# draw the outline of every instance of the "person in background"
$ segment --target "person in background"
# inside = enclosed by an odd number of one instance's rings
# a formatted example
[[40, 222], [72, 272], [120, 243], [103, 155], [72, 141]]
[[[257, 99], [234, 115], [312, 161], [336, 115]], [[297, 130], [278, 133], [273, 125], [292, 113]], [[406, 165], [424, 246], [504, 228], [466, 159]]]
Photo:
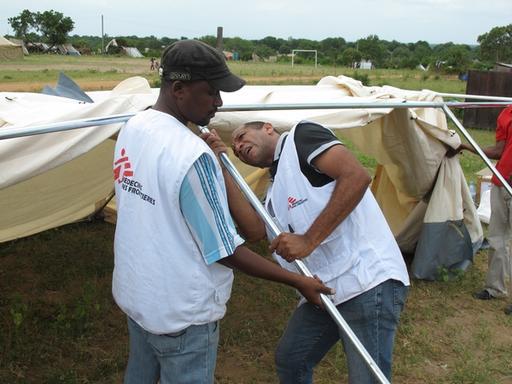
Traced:
[[[244, 124], [232, 133], [233, 151], [243, 162], [256, 167], [269, 167], [272, 181], [266, 195], [266, 209], [284, 232], [271, 241], [270, 250], [281, 256], [276, 258], [285, 269], [296, 270], [290, 262], [300, 259], [329, 286], [335, 288], [334, 303], [341, 314], [387, 378], [391, 379], [392, 357], [395, 334], [408, 291], [409, 280], [406, 266], [394, 237], [376, 201], [368, 187], [371, 180], [366, 170], [329, 129], [313, 122], [300, 122], [289, 133], [279, 134], [269, 122], [256, 121]], [[342, 340], [348, 362], [349, 382], [353, 384], [376, 383], [376, 379], [347, 336], [343, 334], [327, 312], [302, 300], [292, 315], [277, 347], [275, 359], [280, 382], [284, 384], [313, 383], [313, 369], [338, 340]], [[242, 233], [250, 240], [258, 240], [266, 236], [265, 225], [236, 187], [228, 173], [226, 180], [230, 210]], [[214, 132], [202, 135], [216, 154], [226, 151], [225, 145]]]
[[[499, 297], [505, 297], [509, 295], [512, 264], [511, 254], [512, 226], [512, 198], [497, 177], [493, 175], [491, 191], [491, 214], [489, 224], [488, 240], [490, 247], [488, 254], [488, 268], [485, 285], [483, 289], [473, 294], [475, 298], [482, 300], [489, 300]], [[508, 106], [498, 115], [495, 138], [496, 142], [493, 146], [482, 149], [486, 156], [491, 159], [498, 160], [496, 168], [506, 181], [511, 185], [512, 177], [512, 106]], [[467, 144], [462, 144], [457, 151], [467, 150], [473, 153], [477, 153], [473, 147]], [[512, 304], [505, 308], [505, 314], [512, 315]], [[507, 289], [507, 276], [510, 282]]]
[[213, 384], [219, 333], [219, 320], [224, 316], [232, 285], [234, 267], [254, 276], [286, 284], [297, 289], [315, 305], [321, 306], [320, 293], [330, 294], [331, 290], [318, 280], [290, 272], [254, 253], [243, 245], [244, 241], [238, 234], [230, 217], [222, 172], [214, 154], [206, 144], [187, 127], [188, 122], [206, 126], [222, 104], [220, 91], [231, 92], [240, 89], [245, 82], [230, 72], [221, 53], [200, 41], [184, 40], [172, 44], [164, 50], [161, 61], [161, 89], [156, 103], [152, 108], [136, 114], [121, 129], [115, 148], [114, 175], [118, 214], [114, 244], [115, 264], [113, 274], [112, 290], [115, 301], [127, 316], [130, 347], [124, 382], [131, 384], [171, 384]]

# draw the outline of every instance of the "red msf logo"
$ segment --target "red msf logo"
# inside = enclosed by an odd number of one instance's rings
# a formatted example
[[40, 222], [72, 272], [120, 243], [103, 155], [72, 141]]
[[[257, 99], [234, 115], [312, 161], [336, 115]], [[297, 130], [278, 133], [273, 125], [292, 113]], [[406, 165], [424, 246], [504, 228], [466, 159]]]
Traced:
[[133, 176], [133, 172], [131, 168], [131, 165], [129, 161], [128, 156], [125, 156], [126, 151], [123, 147], [121, 150], [121, 157], [115, 161], [113, 170], [114, 176], [114, 180], [121, 184], [123, 177]]
[[308, 200], [307, 198], [297, 199], [293, 197], [289, 196], [287, 202], [288, 200], [288, 210], [292, 209], [304, 203]]

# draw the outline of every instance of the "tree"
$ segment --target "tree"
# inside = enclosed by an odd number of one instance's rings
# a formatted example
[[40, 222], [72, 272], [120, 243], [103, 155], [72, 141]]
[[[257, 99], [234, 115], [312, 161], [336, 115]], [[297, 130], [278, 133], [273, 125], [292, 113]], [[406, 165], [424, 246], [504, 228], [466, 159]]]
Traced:
[[32, 42], [35, 36], [35, 33], [30, 31], [35, 31], [35, 21], [34, 14], [25, 8], [18, 16], [14, 17], [8, 18], [8, 21], [15, 34], [15, 38], [16, 37], [23, 40], [27, 42]]
[[42, 12], [32, 12], [26, 9], [21, 12], [19, 16], [8, 18], [9, 23], [15, 32], [16, 36], [28, 42], [33, 41], [38, 36], [33, 31], [37, 31], [40, 35], [42, 41], [48, 44], [50, 49], [55, 46], [66, 42], [68, 37], [68, 33], [74, 29], [74, 21], [69, 17], [65, 17], [62, 13], [51, 10]]
[[360, 39], [357, 41], [358, 49], [362, 54], [362, 58], [368, 60], [372, 60], [375, 65], [379, 66], [383, 63], [385, 52], [385, 50], [382, 42], [377, 35], [371, 35], [364, 39]]
[[361, 60], [362, 56], [360, 52], [356, 49], [351, 47], [344, 50], [341, 57], [342, 64], [352, 67], [354, 63], [358, 62]]
[[483, 60], [496, 61], [505, 61], [509, 62], [512, 61], [512, 24], [506, 25], [508, 26], [494, 27], [490, 31], [479, 36], [477, 40], [480, 44], [480, 56]]
[[67, 40], [69, 32], [73, 30], [74, 26], [74, 22], [70, 17], [66, 17], [60, 12], [50, 10], [36, 13], [35, 20], [37, 24], [37, 29], [41, 34], [43, 41], [50, 45], [50, 49], [57, 45], [64, 44]]

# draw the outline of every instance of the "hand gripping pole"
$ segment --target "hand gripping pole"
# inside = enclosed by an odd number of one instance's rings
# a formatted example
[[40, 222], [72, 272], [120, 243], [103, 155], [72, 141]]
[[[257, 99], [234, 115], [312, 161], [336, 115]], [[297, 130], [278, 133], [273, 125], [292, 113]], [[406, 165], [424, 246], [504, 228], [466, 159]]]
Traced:
[[[341, 315], [331, 300], [326, 295], [321, 294], [321, 300], [326, 310], [340, 329], [350, 340], [358, 352], [370, 369], [376, 378], [383, 384], [389, 384], [389, 381], [383, 373]], [[226, 153], [221, 153], [220, 158], [221, 162], [232, 177], [248, 201], [262, 219], [269, 230], [273, 238], [278, 236], [282, 232], [245, 181], [243, 177], [238, 171], [231, 161]], [[295, 260], [294, 263], [302, 275], [309, 277], [314, 277], [302, 260]], [[207, 127], [198, 127], [202, 133], [210, 133]]]

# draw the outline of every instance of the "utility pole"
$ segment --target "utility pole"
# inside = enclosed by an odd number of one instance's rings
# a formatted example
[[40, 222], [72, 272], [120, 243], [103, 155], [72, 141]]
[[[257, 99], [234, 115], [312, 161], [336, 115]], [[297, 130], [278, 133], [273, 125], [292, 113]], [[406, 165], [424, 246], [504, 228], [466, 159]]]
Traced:
[[103, 54], [105, 53], [104, 48], [104, 22], [103, 15], [101, 15], [101, 38], [102, 44], [101, 53]]
[[216, 47], [221, 53], [223, 50], [223, 27], [219, 26], [218, 28], [217, 26], [217, 38]]

